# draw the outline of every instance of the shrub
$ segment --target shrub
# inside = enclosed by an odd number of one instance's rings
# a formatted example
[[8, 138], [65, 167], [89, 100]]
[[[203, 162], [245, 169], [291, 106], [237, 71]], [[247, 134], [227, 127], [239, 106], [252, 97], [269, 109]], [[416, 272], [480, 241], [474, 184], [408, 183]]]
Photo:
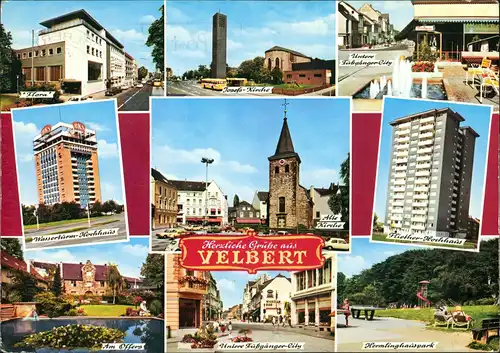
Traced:
[[66, 314], [69, 310], [73, 308], [73, 303], [66, 298], [62, 297], [57, 297], [51, 292], [43, 292], [36, 295], [34, 299], [39, 305], [40, 313], [45, 314], [50, 318], [61, 316]]
[[79, 309], [73, 308], [64, 313], [65, 316], [86, 316], [86, 314], [83, 308], [77, 308]]
[[491, 298], [484, 298], [480, 299], [475, 302], [476, 305], [493, 305], [495, 304], [497, 300], [495, 298], [489, 297]]
[[193, 336], [192, 334], [185, 334], [181, 342], [184, 343], [192, 343], [196, 342], [196, 340]]
[[141, 296], [136, 296], [134, 299], [134, 305], [137, 307], [143, 300]]
[[138, 310], [134, 310], [133, 308], [128, 307], [126, 310], [125, 316], [139, 316], [139, 312]]
[[417, 61], [419, 62], [415, 62], [412, 66], [412, 71], [415, 72], [432, 72], [434, 71], [435, 65], [433, 62], [425, 61]]
[[163, 311], [163, 306], [161, 302], [161, 301], [154, 299], [149, 306], [149, 311], [150, 311], [152, 315], [156, 316], [162, 313]]
[[10, 292], [9, 293], [7, 298], [10, 303], [21, 302], [23, 297], [21, 292], [18, 290], [13, 290]]
[[17, 347], [23, 347], [38, 348], [47, 347], [59, 349], [63, 349], [88, 348], [94, 350], [100, 349], [103, 343], [122, 342], [126, 334], [117, 329], [109, 328], [102, 326], [84, 325], [74, 324], [72, 325], [62, 326], [56, 327], [50, 330], [26, 336], [23, 340], [15, 345]]

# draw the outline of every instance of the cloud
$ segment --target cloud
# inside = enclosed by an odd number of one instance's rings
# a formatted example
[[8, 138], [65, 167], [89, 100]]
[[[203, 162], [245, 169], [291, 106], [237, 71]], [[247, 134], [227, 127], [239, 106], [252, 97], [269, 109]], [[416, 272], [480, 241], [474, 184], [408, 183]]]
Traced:
[[17, 139], [17, 135], [21, 136], [26, 135], [27, 135], [31, 138], [32, 138], [37, 134], [39, 130], [34, 123], [29, 123], [25, 124], [24, 122], [20, 121], [14, 121], [14, 131], [16, 135], [16, 141]]
[[327, 168], [314, 168], [310, 169], [308, 168], [303, 171], [301, 175], [302, 180], [302, 184], [307, 187], [311, 185], [317, 187], [326, 187], [330, 185], [330, 183], [338, 181], [338, 174], [335, 169]]
[[114, 158], [118, 156], [118, 150], [117, 143], [109, 143], [105, 140], [104, 139], [100, 139], [99, 141], [98, 139], [98, 153], [99, 157], [104, 158]]
[[346, 276], [351, 277], [352, 275], [359, 274], [363, 270], [371, 266], [367, 263], [366, 263], [363, 257], [358, 255], [357, 256], [349, 255], [339, 255], [338, 258], [338, 271], [343, 272]]
[[152, 15], [145, 15], [141, 17], [139, 21], [140, 24], [146, 24], [148, 25], [155, 21], [157, 19]]
[[62, 249], [61, 250], [47, 251], [48, 250], [34, 251], [26, 251], [25, 256], [28, 259], [34, 260], [42, 262], [47, 262], [54, 263], [58, 262], [73, 263], [78, 261], [74, 254], [69, 251], [70, 250]]
[[10, 32], [12, 36], [12, 47], [16, 49], [20, 49], [25, 48], [31, 46], [32, 42], [32, 35], [31, 31], [27, 30], [22, 30], [12, 29], [14, 30], [10, 30]]
[[217, 281], [217, 286], [219, 290], [229, 292], [236, 292], [235, 282], [224, 278]]
[[236, 161], [228, 161], [226, 162], [220, 162], [224, 165], [223, 166], [234, 172], [241, 173], [253, 173], [257, 172], [257, 170], [254, 166], [247, 164], [242, 164]]
[[116, 186], [114, 184], [103, 182], [101, 185], [102, 197], [104, 201], [111, 199], [115, 199], [117, 197], [115, 196], [120, 196], [121, 198], [121, 195], [117, 195], [116, 194], [118, 190]]
[[23, 154], [18, 156], [18, 162], [24, 163], [31, 162], [35, 159], [34, 158], [33, 154]]
[[280, 22], [274, 23], [270, 25], [275, 31], [282, 33], [286, 33], [290, 35], [303, 36], [312, 36], [310, 35], [319, 36], [324, 36], [333, 35], [335, 32], [335, 14], [333, 14], [323, 17], [308, 21], [290, 22]]
[[143, 33], [139, 32], [134, 29], [126, 30], [125, 30], [116, 29], [112, 31], [113, 36], [114, 36], [119, 40], [123, 41], [127, 40], [134, 41], [145, 41], [146, 39], [145, 35]]
[[243, 47], [243, 45], [242, 43], [236, 42], [230, 39], [228, 39], [227, 42], [227, 49], [230, 50], [238, 49]]
[[89, 128], [97, 132], [100, 132], [109, 131], [111, 130], [107, 127], [103, 125], [93, 122], [86, 122], [85, 125]]
[[149, 249], [147, 246], [138, 244], [134, 245], [128, 244], [127, 245], [123, 245], [121, 248], [121, 252], [124, 253], [128, 254], [132, 256], [140, 257], [144, 258], [147, 257], [148, 253], [149, 253]]

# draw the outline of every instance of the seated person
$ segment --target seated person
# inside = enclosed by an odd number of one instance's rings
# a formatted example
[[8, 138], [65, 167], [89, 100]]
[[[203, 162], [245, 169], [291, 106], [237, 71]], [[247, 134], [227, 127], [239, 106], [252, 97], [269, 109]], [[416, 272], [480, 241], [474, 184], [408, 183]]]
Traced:
[[149, 311], [146, 306], [146, 301], [142, 301], [140, 305], [139, 315], [142, 316], [147, 316], [151, 315]]

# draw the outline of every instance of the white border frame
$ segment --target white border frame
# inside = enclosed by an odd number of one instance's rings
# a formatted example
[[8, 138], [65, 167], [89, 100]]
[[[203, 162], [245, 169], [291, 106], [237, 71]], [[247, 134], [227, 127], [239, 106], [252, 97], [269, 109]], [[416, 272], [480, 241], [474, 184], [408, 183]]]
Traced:
[[[350, 180], [349, 191], [349, 228], [348, 232], [349, 246], [349, 251], [331, 251], [336, 254], [350, 254], [352, 249], [351, 243], [352, 239], [352, 134], [352, 106], [352, 97], [322, 96], [295, 96], [289, 101], [300, 100], [330, 100], [334, 101], [349, 100], [349, 106], [350, 110], [349, 115], [349, 165], [349, 176]], [[153, 100], [191, 100], [195, 99], [210, 100], [214, 99], [213, 97], [205, 96], [189, 96], [187, 97], [173, 96], [167, 97], [150, 97], [150, 131], [151, 133], [150, 146], [152, 146], [153, 114]], [[253, 96], [249, 97], [228, 96], [223, 99], [235, 99], [280, 100], [286, 98], [286, 96], [266, 97]], [[180, 254], [177, 252], [155, 251], [152, 249], [153, 237], [154, 235], [152, 229], [150, 229], [150, 253], [169, 254]], [[152, 167], [153, 151], [151, 147], [150, 160], [150, 170]], [[152, 188], [150, 182], [150, 205], [152, 202]]]
[[[443, 109], [447, 104], [450, 109], [453, 109], [453, 105], [462, 105], [480, 107], [490, 110], [487, 141], [486, 152], [486, 158], [484, 170], [484, 177], [482, 187], [483, 190], [481, 200], [481, 217], [483, 217], [485, 196], [489, 156], [489, 149], [491, 137], [491, 133], [493, 109], [492, 106], [479, 105], [470, 103], [464, 103], [452, 101], [439, 101], [427, 99], [415, 98], [387, 97], [384, 95], [383, 100], [380, 134], [378, 147], [377, 162], [377, 169], [376, 173], [372, 214], [372, 220], [371, 224], [373, 224], [377, 193], [377, 188], [379, 180], [380, 159], [382, 142], [382, 135], [386, 124], [384, 124], [384, 110], [386, 100], [403, 101], [423, 101], [435, 104], [437, 108], [441, 105]], [[483, 225], [482, 218], [481, 220], [477, 243], [477, 249], [468, 249], [456, 247], [449, 247], [434, 245], [426, 245], [412, 242], [404, 243], [396, 241], [392, 242], [386, 241], [379, 241], [373, 240], [373, 228], [371, 228], [370, 235], [370, 243], [401, 245], [413, 247], [417, 247], [458, 251], [478, 253], [480, 251], [481, 237], [481, 233]]]
[[122, 188], [122, 194], [124, 210], [125, 225], [126, 239], [121, 240], [103, 241], [95, 241], [97, 238], [90, 238], [90, 243], [76, 244], [72, 244], [53, 246], [43, 247], [31, 249], [27, 248], [25, 232], [24, 229], [22, 208], [21, 185], [19, 177], [19, 172], [17, 154], [17, 145], [15, 139], [15, 121], [14, 116], [15, 112], [25, 110], [60, 108], [60, 104], [52, 105], [44, 105], [31, 107], [17, 108], [11, 109], [10, 113], [12, 124], [12, 129], [14, 148], [16, 170], [20, 209], [20, 215], [22, 235], [22, 243], [23, 251], [39, 251], [48, 249], [52, 249], [72, 247], [100, 244], [104, 244], [129, 242], [130, 238], [129, 224], [127, 208], [127, 204], [125, 188], [123, 164], [121, 145], [121, 139], [117, 105], [117, 99], [106, 99], [108, 100], [103, 100], [84, 102], [74, 102], [60, 103], [64, 106], [77, 105], [84, 105], [99, 104], [103, 102], [112, 101], [114, 106], [116, 130], [118, 154]]

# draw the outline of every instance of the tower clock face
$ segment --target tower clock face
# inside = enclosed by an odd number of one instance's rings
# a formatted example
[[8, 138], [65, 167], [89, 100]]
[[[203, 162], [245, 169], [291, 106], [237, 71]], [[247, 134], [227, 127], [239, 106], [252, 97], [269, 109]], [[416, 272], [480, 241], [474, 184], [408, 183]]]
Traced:
[[279, 162], [279, 163], [282, 167], [285, 163], [285, 160], [284, 159], [280, 159]]

